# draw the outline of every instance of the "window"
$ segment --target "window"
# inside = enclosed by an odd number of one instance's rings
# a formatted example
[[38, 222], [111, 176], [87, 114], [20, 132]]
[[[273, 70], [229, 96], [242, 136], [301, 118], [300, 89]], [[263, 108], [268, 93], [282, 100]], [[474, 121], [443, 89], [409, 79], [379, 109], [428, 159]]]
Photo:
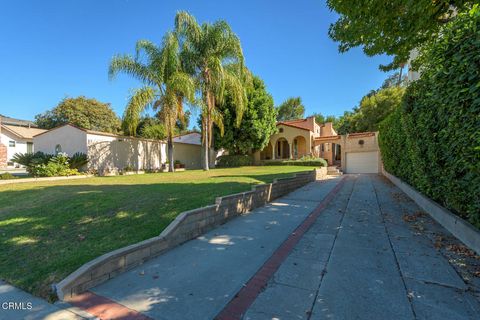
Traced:
[[62, 152], [62, 148], [60, 144], [57, 144], [55, 148], [55, 154], [58, 154]]
[[31, 142], [27, 142], [27, 153], [33, 153], [33, 143]]
[[282, 133], [284, 132], [284, 129], [283, 128], [279, 128], [279, 132]]
[[9, 147], [15, 147], [16, 145], [15, 141], [10, 140], [9, 143]]

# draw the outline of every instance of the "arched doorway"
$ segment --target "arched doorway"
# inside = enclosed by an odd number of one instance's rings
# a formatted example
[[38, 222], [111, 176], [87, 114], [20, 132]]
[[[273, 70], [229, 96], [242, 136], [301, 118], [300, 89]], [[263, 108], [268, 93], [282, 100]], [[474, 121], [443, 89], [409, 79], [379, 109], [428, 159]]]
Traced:
[[292, 155], [294, 159], [297, 159], [307, 155], [307, 151], [306, 140], [303, 136], [298, 136], [294, 138], [293, 142], [293, 146]]
[[269, 141], [267, 145], [260, 153], [260, 160], [271, 160], [273, 155], [272, 145]]
[[276, 141], [275, 152], [275, 158], [278, 159], [289, 159], [290, 157], [290, 150], [288, 142], [285, 138], [280, 138]]

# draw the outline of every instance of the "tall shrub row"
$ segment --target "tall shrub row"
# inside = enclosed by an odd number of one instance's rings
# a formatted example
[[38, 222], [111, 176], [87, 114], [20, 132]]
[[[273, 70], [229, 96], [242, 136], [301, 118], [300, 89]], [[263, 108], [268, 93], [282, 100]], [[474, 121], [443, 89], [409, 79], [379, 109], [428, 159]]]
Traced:
[[465, 218], [480, 228], [480, 10], [476, 5], [470, 12], [461, 14], [444, 26], [441, 35], [434, 41], [421, 49], [421, 55], [417, 62], [421, 72], [421, 78], [408, 86], [404, 99], [403, 105], [381, 123], [379, 141], [385, 168], [390, 173], [402, 179], [423, 193]]

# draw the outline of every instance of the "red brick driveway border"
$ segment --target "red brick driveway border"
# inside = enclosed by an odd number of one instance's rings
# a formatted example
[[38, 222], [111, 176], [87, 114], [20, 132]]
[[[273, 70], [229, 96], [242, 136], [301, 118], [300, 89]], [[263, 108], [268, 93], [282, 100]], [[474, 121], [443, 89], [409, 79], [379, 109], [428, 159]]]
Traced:
[[[327, 195], [322, 201], [290, 235], [257, 272], [214, 319], [220, 320], [227, 320], [240, 319], [254, 301], [270, 279], [298, 242], [313, 224], [317, 218], [342, 187], [346, 178], [344, 176], [338, 183]], [[100, 295], [89, 291], [75, 296], [69, 299], [68, 302], [79, 309], [83, 310], [100, 319], [105, 320], [109, 319], [126, 320], [152, 320], [152, 318], [146, 316], [139, 312]]]
[[266, 286], [269, 280], [278, 269], [284, 260], [285, 260], [302, 237], [314, 223], [320, 214], [333, 199], [345, 183], [346, 177], [342, 177], [338, 184], [334, 187], [315, 209], [309, 215], [290, 235], [280, 246], [257, 272], [214, 319], [219, 320], [240, 320], [248, 309], [256, 299]]
[[152, 320], [151, 318], [144, 315], [135, 310], [129, 308], [112, 300], [99, 295], [94, 294], [93, 292], [88, 291], [84, 293], [73, 297], [68, 302], [74, 306], [85, 311], [94, 316], [102, 320], [112, 319], [121, 320]]

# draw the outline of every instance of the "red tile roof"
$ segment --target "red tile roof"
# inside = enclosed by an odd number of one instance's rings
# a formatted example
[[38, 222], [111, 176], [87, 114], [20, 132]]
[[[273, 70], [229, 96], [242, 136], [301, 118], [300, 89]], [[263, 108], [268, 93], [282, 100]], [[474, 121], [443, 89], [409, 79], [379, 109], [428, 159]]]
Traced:
[[281, 121], [277, 122], [277, 126], [280, 125], [284, 125], [301, 129], [312, 131], [312, 128], [309, 127], [307, 119], [299, 119], [295, 120]]

